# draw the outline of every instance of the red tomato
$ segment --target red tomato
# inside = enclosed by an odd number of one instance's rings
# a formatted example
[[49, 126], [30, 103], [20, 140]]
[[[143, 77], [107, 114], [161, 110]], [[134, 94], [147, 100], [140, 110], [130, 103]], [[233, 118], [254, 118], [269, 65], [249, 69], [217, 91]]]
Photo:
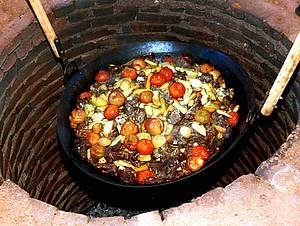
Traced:
[[137, 146], [137, 150], [140, 154], [144, 155], [148, 155], [152, 153], [154, 149], [154, 147], [151, 141], [147, 139], [142, 139], [138, 141]]
[[87, 141], [88, 139], [89, 144], [93, 145], [97, 144], [100, 138], [100, 135], [92, 131], [89, 131], [86, 136]]
[[142, 94], [141, 92], [139, 98], [141, 103], [151, 103], [152, 101], [153, 94], [152, 91], [148, 90], [147, 91], [143, 91]]
[[129, 120], [129, 121], [124, 122], [121, 128], [120, 133], [124, 136], [133, 135], [137, 134], [139, 130], [137, 125], [132, 121]]
[[140, 184], [144, 184], [147, 179], [153, 177], [154, 175], [154, 173], [152, 171], [148, 170], [143, 170], [138, 172], [137, 171], [136, 181]]
[[127, 67], [123, 70], [122, 75], [123, 73], [123, 77], [133, 79], [131, 80], [135, 80], [137, 76], [137, 73], [135, 69], [133, 68]]
[[228, 114], [232, 117], [228, 117], [227, 120], [228, 124], [232, 127], [236, 126], [236, 125], [238, 122], [239, 118], [239, 114], [235, 112], [231, 112]]
[[158, 73], [154, 73], [151, 77], [150, 79], [150, 83], [152, 86], [156, 86], [159, 87], [163, 85], [166, 81], [164, 76], [162, 74]]
[[197, 171], [201, 169], [205, 163], [205, 162], [201, 157], [195, 156], [189, 156], [186, 163], [187, 169], [191, 171], [192, 172], [193, 172]]
[[209, 150], [206, 147], [202, 146], [196, 146], [192, 148], [191, 154], [192, 156], [196, 156], [202, 158], [203, 160], [207, 160], [210, 156]]
[[166, 67], [163, 67], [160, 71], [159, 73], [163, 75], [165, 79], [166, 82], [171, 81], [173, 77], [173, 72], [170, 68]]
[[139, 141], [139, 138], [135, 135], [129, 135], [127, 136], [126, 136], [124, 141], [124, 145], [128, 150], [132, 151], [136, 150], [138, 141]]
[[87, 91], [82, 93], [79, 95], [80, 100], [81, 99], [83, 99], [88, 98], [92, 96], [91, 92]]
[[160, 119], [156, 118], [150, 118], [152, 119], [147, 119], [144, 124], [144, 126], [148, 133], [149, 133], [154, 136], [155, 135], [159, 135], [163, 132], [164, 128], [164, 124], [163, 123]]
[[104, 111], [104, 115], [106, 119], [111, 120], [115, 118], [119, 115], [119, 110], [118, 106], [114, 105], [108, 105]]
[[109, 78], [110, 77], [110, 73], [108, 71], [104, 70], [101, 70], [96, 74], [95, 79], [97, 82], [102, 83], [106, 82]]
[[169, 91], [171, 96], [175, 99], [177, 99], [184, 96], [185, 92], [185, 88], [183, 84], [179, 82], [175, 82], [169, 86]]
[[165, 55], [162, 61], [165, 62], [173, 63], [174, 61], [173, 57], [169, 55]]

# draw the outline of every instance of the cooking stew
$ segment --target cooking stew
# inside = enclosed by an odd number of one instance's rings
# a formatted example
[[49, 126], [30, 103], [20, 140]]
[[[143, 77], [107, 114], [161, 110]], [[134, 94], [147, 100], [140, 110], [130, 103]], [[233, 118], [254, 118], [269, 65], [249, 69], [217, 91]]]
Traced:
[[80, 94], [77, 99], [76, 105], [69, 116], [71, 129], [73, 128], [75, 136], [75, 151], [79, 153], [81, 157], [95, 167], [102, 174], [108, 174], [114, 176], [127, 183], [134, 184], [159, 184], [175, 180], [200, 170], [210, 158], [222, 150], [222, 146], [231, 133], [233, 127], [237, 125], [239, 118], [239, 105], [234, 102], [234, 89], [227, 87], [220, 71], [212, 65], [202, 62], [193, 62], [191, 56], [183, 54], [178, 57], [167, 55], [160, 59], [156, 58], [154, 54], [150, 54], [133, 59], [122, 65], [110, 65], [104, 70], [99, 70], [95, 76], [96, 81], [89, 90]]

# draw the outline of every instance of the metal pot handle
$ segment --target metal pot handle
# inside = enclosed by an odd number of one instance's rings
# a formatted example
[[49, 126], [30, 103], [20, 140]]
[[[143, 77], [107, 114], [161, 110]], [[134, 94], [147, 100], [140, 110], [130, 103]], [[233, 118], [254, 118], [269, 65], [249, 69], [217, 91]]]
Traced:
[[284, 63], [280, 70], [280, 71], [266, 99], [260, 111], [262, 115], [267, 116], [271, 115], [272, 112], [281, 96], [283, 92], [294, 72], [300, 60], [300, 32], [299, 32], [293, 45], [288, 54], [287, 58], [286, 58]]

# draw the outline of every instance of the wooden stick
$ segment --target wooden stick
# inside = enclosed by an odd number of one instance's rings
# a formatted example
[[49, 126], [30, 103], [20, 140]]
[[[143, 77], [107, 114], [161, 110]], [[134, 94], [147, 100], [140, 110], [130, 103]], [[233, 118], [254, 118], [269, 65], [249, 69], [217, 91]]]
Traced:
[[56, 47], [54, 41], [57, 37], [54, 30], [40, 1], [41, 0], [28, 0], [28, 1], [31, 6], [38, 21], [41, 26], [44, 33], [50, 45], [53, 52], [57, 58], [60, 58], [59, 52]]
[[287, 57], [275, 81], [263, 106], [261, 110], [261, 114], [267, 116], [271, 115], [271, 114], [282, 94], [286, 86], [294, 72], [300, 60], [300, 32], [299, 32], [293, 45], [289, 52]]

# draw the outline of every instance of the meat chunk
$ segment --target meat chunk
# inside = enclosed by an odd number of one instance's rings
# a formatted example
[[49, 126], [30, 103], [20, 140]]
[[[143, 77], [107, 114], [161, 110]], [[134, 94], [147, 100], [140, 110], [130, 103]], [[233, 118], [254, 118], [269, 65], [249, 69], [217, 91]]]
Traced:
[[171, 113], [168, 117], [168, 119], [167, 119], [169, 123], [174, 125], [179, 124], [179, 123], [183, 117], [183, 114], [177, 109], [175, 109], [175, 110], [171, 112]]

